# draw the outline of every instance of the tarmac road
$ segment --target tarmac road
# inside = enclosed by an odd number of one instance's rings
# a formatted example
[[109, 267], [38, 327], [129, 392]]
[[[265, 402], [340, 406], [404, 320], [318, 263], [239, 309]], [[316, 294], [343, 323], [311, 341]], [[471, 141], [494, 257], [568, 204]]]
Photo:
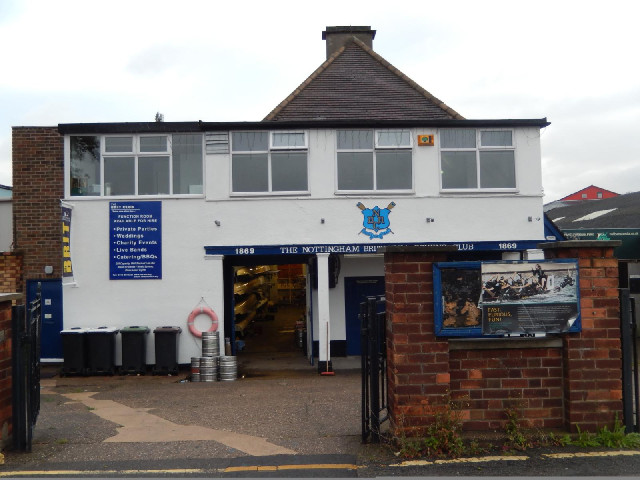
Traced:
[[397, 457], [386, 446], [362, 445], [360, 439], [360, 372], [352, 364], [342, 368], [335, 362], [336, 376], [322, 376], [302, 362], [304, 368], [279, 366], [258, 370], [239, 362], [239, 372], [246, 377], [233, 382], [186, 383], [187, 371], [173, 377], [153, 376], [62, 377], [44, 373], [40, 414], [34, 433], [32, 453], [5, 452], [5, 464], [0, 467], [0, 478], [51, 477], [194, 477], [217, 478], [351, 477], [432, 476], [640, 476], [640, 451], [616, 451], [575, 449], [534, 450], [502, 457], [483, 457], [450, 461], [423, 460], [407, 461]]

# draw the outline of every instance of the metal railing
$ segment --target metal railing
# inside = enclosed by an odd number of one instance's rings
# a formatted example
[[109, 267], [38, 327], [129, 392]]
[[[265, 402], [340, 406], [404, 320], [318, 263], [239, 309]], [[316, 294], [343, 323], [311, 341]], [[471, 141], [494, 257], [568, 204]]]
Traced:
[[385, 302], [384, 297], [367, 297], [366, 302], [361, 302], [359, 317], [361, 324], [361, 335], [362, 409], [362, 443], [369, 441], [379, 443], [381, 439], [381, 424], [388, 419], [386, 356], [386, 325]]

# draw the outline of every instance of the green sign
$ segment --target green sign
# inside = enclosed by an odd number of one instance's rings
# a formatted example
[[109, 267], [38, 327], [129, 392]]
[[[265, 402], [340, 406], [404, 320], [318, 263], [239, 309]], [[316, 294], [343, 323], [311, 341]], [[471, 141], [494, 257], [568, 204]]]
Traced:
[[568, 240], [618, 240], [622, 241], [622, 245], [614, 249], [614, 255], [619, 259], [640, 259], [640, 229], [605, 228], [597, 229], [572, 229], [562, 230]]

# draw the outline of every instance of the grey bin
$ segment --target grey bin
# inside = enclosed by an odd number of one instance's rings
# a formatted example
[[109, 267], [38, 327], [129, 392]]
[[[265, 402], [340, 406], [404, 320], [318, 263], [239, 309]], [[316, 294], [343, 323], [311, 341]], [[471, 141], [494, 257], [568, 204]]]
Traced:
[[87, 362], [86, 333], [86, 328], [76, 327], [60, 331], [62, 341], [63, 357], [63, 365], [61, 371], [61, 376], [70, 375], [86, 375], [88, 372]]
[[170, 375], [179, 373], [178, 354], [178, 348], [179, 338], [178, 336], [181, 332], [181, 327], [165, 326], [154, 329], [155, 349], [155, 363], [153, 370], [153, 375]]
[[120, 369], [120, 374], [137, 374], [144, 375], [146, 372], [146, 352], [147, 336], [150, 330], [147, 326], [128, 326], [121, 329], [122, 363]]
[[91, 375], [113, 375], [115, 372], [115, 339], [119, 330], [114, 327], [102, 326], [104, 327], [92, 328], [86, 330], [86, 343], [88, 362], [88, 373]]

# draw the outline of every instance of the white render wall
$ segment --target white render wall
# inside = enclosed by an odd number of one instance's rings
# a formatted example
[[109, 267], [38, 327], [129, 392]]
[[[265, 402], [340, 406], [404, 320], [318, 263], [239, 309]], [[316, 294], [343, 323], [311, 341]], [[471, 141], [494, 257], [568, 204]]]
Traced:
[[[152, 329], [159, 326], [180, 326], [179, 363], [189, 363], [191, 357], [200, 355], [200, 342], [187, 331], [186, 318], [203, 297], [219, 316], [222, 341], [224, 312], [221, 261], [206, 261], [204, 246], [237, 246], [327, 244], [383, 244], [388, 243], [510, 241], [544, 239], [539, 134], [538, 128], [515, 129], [517, 193], [439, 194], [439, 147], [414, 147], [413, 161], [415, 193], [395, 195], [335, 195], [335, 132], [330, 130], [309, 131], [309, 196], [230, 197], [230, 155], [207, 155], [205, 165], [205, 197], [193, 198], [145, 197], [108, 199], [70, 197], [64, 202], [73, 208], [71, 250], [75, 282], [64, 286], [64, 328], [82, 327], [146, 325]], [[109, 280], [109, 200], [162, 200], [162, 280]], [[330, 290], [331, 340], [345, 339], [344, 302], [344, 276], [384, 275], [382, 256], [347, 257], [343, 259], [338, 288]], [[363, 216], [356, 204], [385, 207], [392, 201], [397, 203], [389, 215], [392, 234], [373, 241], [361, 233]], [[147, 363], [154, 363], [153, 334], [149, 334]], [[414, 139], [417, 134], [439, 133], [437, 129], [412, 130]], [[313, 338], [318, 341], [317, 322], [315, 318]], [[433, 223], [426, 223], [426, 217], [435, 219]]]

